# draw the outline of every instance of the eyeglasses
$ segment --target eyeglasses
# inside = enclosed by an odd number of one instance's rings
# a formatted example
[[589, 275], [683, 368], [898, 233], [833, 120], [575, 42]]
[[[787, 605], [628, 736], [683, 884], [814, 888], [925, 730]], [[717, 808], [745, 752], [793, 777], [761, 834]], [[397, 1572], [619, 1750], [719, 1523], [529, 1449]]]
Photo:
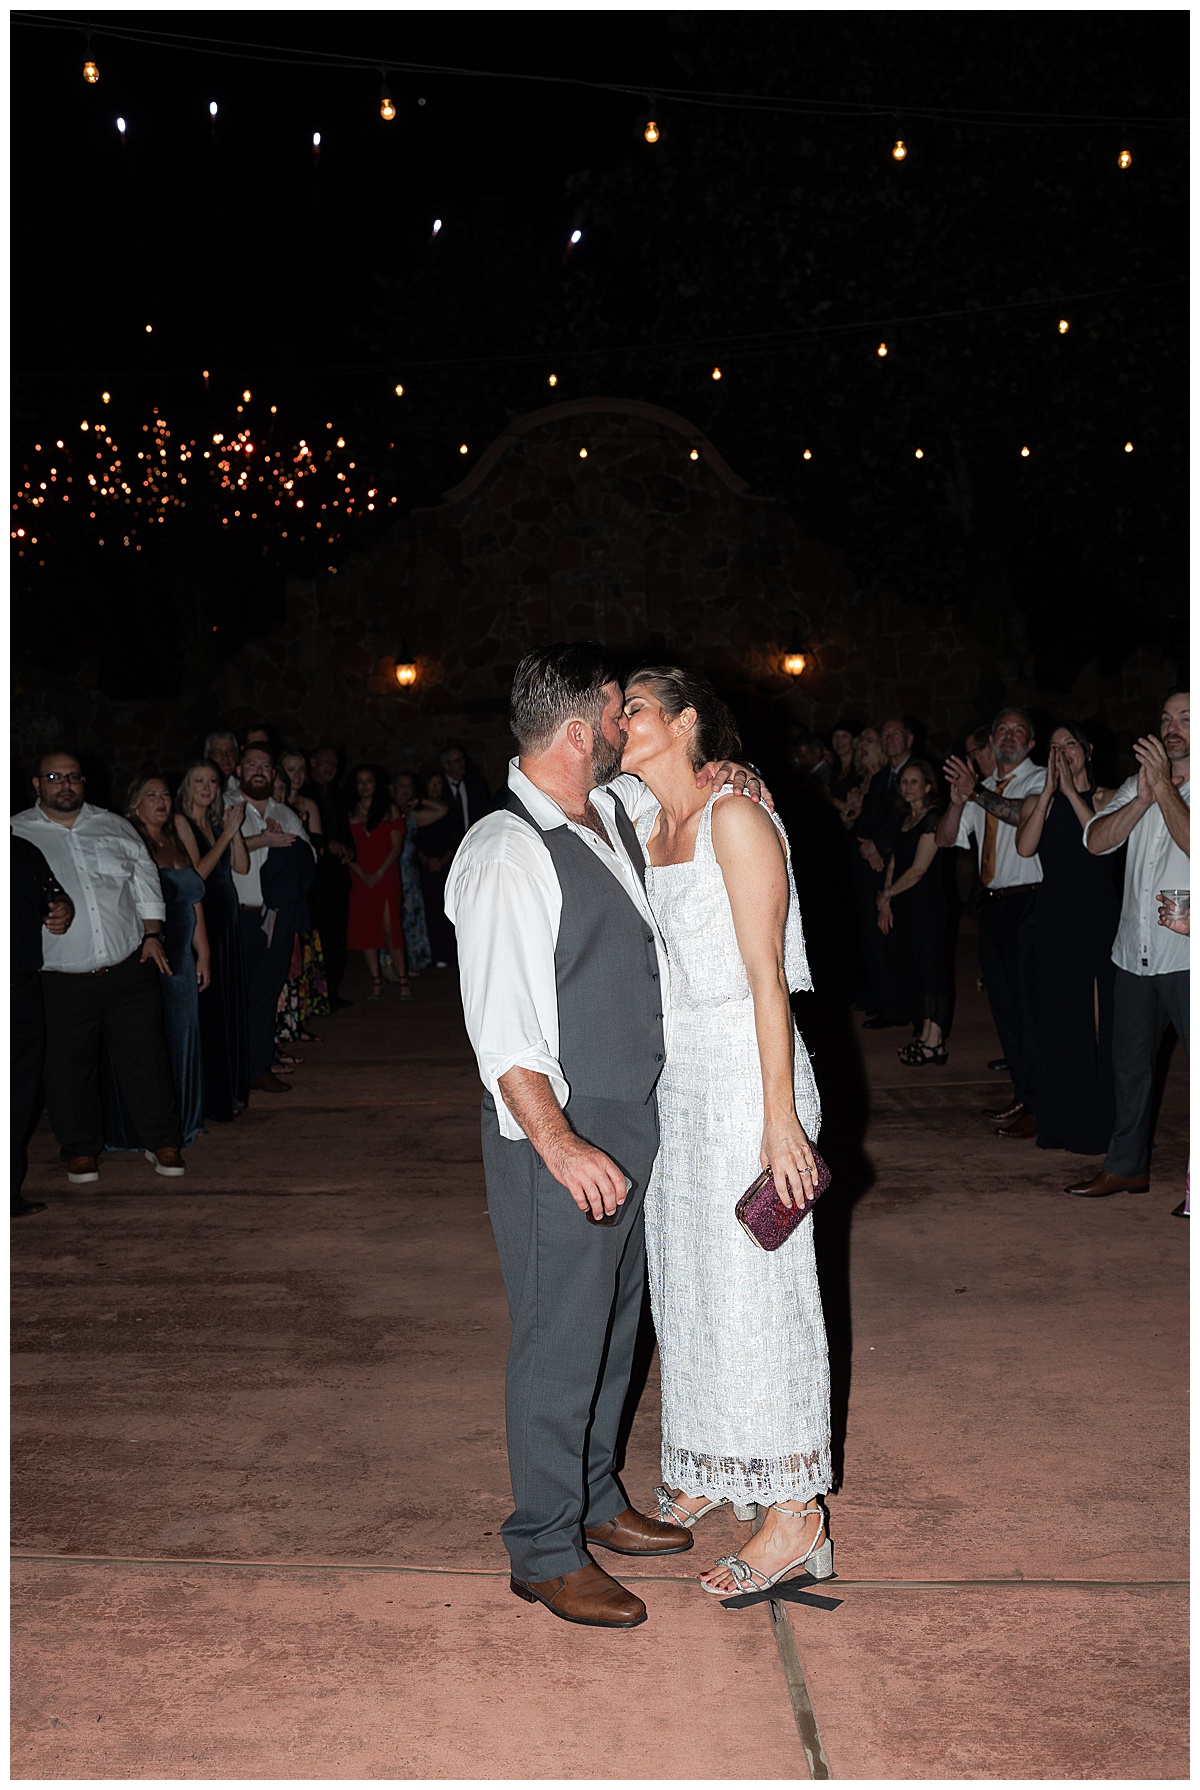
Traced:
[[39, 774], [39, 781], [50, 785], [65, 784], [84, 784], [86, 779], [83, 773], [50, 773], [46, 774]]

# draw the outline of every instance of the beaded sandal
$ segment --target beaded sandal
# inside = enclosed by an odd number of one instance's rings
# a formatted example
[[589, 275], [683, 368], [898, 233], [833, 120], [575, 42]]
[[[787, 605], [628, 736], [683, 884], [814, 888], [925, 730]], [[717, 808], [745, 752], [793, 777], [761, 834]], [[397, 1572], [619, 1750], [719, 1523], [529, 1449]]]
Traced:
[[[673, 1499], [668, 1486], [660, 1485], [653, 1490], [659, 1507], [659, 1521], [673, 1523], [685, 1528], [690, 1528], [703, 1516], [730, 1501], [725, 1498], [711, 1499], [694, 1512], [688, 1510]], [[733, 1502], [735, 1515], [739, 1521], [751, 1521], [756, 1507]]]
[[[817, 1538], [805, 1553], [789, 1562], [773, 1575], [766, 1575], [735, 1555], [720, 1558], [713, 1568], [727, 1568], [735, 1582], [735, 1590], [710, 1584], [702, 1577], [700, 1581], [703, 1591], [724, 1597], [747, 1592], [768, 1590], [798, 1567], [804, 1567], [814, 1581], [833, 1577], [832, 1544], [828, 1536], [824, 1512], [817, 1505], [816, 1512], [820, 1517]], [[774, 1505], [774, 1509], [784, 1515], [804, 1519], [814, 1514], [814, 1510], [794, 1511], [783, 1505]]]

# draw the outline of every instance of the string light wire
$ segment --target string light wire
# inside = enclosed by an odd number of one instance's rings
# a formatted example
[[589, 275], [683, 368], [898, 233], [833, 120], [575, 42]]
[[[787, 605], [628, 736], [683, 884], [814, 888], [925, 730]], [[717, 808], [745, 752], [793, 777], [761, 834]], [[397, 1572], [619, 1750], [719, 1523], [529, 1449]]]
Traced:
[[[1109, 128], [1116, 126], [1164, 129], [1185, 127], [1189, 121], [1184, 117], [1069, 113], [997, 108], [933, 107], [893, 101], [881, 102], [813, 99], [655, 86], [659, 100], [725, 109], [827, 117], [872, 118], [896, 114], [954, 123], [1016, 128]], [[575, 87], [644, 99], [647, 85], [591, 81], [581, 76], [551, 75], [412, 62], [396, 57], [362, 56], [169, 32], [92, 25], [94, 35], [168, 49], [305, 68], [378, 69], [383, 62], [389, 69], [409, 73]], [[13, 11], [9, 17], [21, 23], [45, 29], [80, 31], [79, 21], [44, 14]]]

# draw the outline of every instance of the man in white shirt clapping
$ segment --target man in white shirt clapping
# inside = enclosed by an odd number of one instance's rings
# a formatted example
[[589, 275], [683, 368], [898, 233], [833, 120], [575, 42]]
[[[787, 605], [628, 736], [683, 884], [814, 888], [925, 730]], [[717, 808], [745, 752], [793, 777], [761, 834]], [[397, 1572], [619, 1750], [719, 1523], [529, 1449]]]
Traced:
[[1154, 1070], [1158, 1047], [1169, 1022], [1189, 1051], [1190, 939], [1159, 923], [1158, 891], [1190, 889], [1190, 692], [1179, 690], [1165, 698], [1158, 737], [1147, 735], [1134, 743], [1139, 768], [1083, 830], [1088, 851], [1107, 856], [1128, 841], [1121, 918], [1111, 956], [1117, 968], [1114, 996], [1113, 1061], [1117, 1119], [1104, 1164], [1097, 1173], [1065, 1188], [1079, 1197], [1104, 1197], [1120, 1191], [1140, 1192], [1149, 1190], [1150, 1123]]

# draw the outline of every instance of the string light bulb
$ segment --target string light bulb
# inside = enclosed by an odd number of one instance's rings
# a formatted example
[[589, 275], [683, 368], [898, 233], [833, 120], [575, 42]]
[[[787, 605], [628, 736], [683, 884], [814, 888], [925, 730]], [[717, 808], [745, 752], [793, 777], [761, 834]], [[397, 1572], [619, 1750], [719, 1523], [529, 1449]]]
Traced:
[[570, 234], [570, 243], [573, 247], [580, 242], [582, 237], [582, 230], [576, 229]]
[[394, 394], [398, 397], [403, 397], [405, 389], [403, 384], [398, 382], [394, 387]]
[[691, 461], [698, 461], [700, 456], [698, 449], [694, 448], [690, 451], [689, 457]]
[[884, 341], [879, 343], [876, 351], [879, 358], [886, 358], [889, 352], [888, 344]]
[[1119, 153], [1117, 160], [1118, 169], [1124, 170], [1128, 169], [1132, 163], [1132, 154], [1127, 148], [1123, 148]]
[[126, 132], [126, 120], [122, 117], [118, 117], [116, 121], [116, 125], [119, 132], [123, 137]]
[[1124, 451], [1127, 455], [1134, 451], [1132, 441], [1127, 441], [1124, 445]]
[[721, 367], [717, 366], [712, 369], [711, 377], [713, 381], [720, 381], [722, 378], [722, 372]]
[[438, 218], [433, 221], [432, 236], [434, 237], [438, 236], [443, 226], [443, 220]]
[[1027, 458], [1030, 457], [1030, 450], [1027, 446], [1023, 446], [1020, 451], [1021, 457]]
[[111, 394], [107, 391], [103, 391], [101, 395], [101, 400], [103, 404], [108, 405], [111, 401]]
[[321, 132], [314, 132], [312, 138], [312, 146], [315, 151], [319, 152], [321, 144]]
[[914, 457], [918, 460], [922, 460], [924, 457], [924, 451], [920, 448], [916, 448]]
[[578, 457], [585, 460], [588, 456], [588, 451], [586, 447], [580, 447]]
[[211, 118], [215, 119], [218, 114], [218, 104], [214, 101], [210, 101], [208, 109]]
[[1059, 335], [1064, 335], [1068, 332], [1070, 327], [1069, 320], [1063, 318], [1058, 321], [1057, 327]]
[[552, 388], [557, 386], [558, 380], [556, 373], [551, 373], [548, 377], [547, 383]]
[[460, 455], [467, 455], [469, 451], [468, 443], [461, 443], [459, 449]]
[[810, 449], [806, 448], [803, 452], [802, 458], [806, 461], [811, 461], [812, 457], [812, 453]]
[[906, 159], [908, 152], [906, 144], [903, 138], [897, 138], [893, 145], [891, 153], [894, 161], [900, 162]]
[[243, 391], [242, 396], [243, 402], [247, 403], [251, 401], [251, 393], [248, 389]]
[[388, 88], [386, 84], [381, 88], [380, 101], [380, 116], [385, 121], [393, 121], [397, 114], [397, 109], [390, 95]]
[[648, 144], [654, 144], [659, 140], [660, 134], [659, 128], [654, 120], [649, 120], [646, 125], [643, 133], [644, 139]]
[[99, 79], [99, 72], [96, 63], [89, 57], [84, 63], [82, 72], [84, 80], [89, 84], [96, 84]]

